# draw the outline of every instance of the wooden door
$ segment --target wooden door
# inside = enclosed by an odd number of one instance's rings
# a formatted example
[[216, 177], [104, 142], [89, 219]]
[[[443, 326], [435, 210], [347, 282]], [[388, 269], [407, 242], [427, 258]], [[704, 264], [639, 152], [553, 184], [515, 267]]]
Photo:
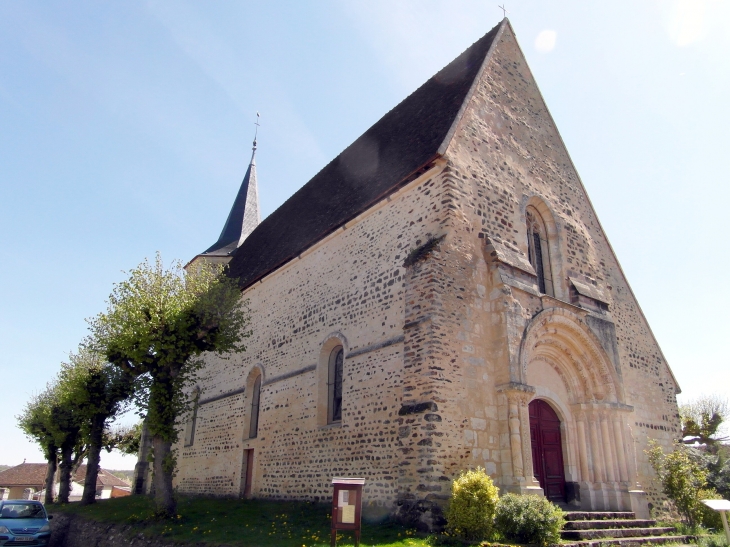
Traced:
[[242, 494], [244, 498], [251, 498], [253, 473], [254, 459], [254, 449], [244, 449], [244, 473], [245, 480]]
[[560, 421], [554, 410], [545, 402], [541, 400], [533, 400], [529, 405], [530, 428], [533, 462], [533, 472], [547, 498], [552, 501], [565, 501], [565, 479], [563, 463]]

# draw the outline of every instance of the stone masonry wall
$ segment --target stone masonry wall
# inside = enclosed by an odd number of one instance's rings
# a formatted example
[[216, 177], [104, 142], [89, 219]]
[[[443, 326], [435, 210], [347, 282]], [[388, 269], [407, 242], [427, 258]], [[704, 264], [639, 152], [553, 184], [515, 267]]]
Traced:
[[[487, 240], [526, 260], [525, 206], [541, 203], [549, 210], [555, 234], [550, 244], [557, 307], [570, 300], [568, 276], [608, 294], [610, 315], [615, 323], [619, 368], [627, 404], [635, 407], [630, 419], [640, 482], [656, 503], [644, 450], [650, 437], [667, 447], [679, 433], [674, 380], [621, 271], [508, 24], [439, 167], [382, 202], [244, 292], [254, 321], [247, 352], [228, 360], [209, 357], [202, 378], [195, 441], [191, 447], [178, 446], [180, 466], [176, 484], [181, 491], [220, 495], [240, 495], [244, 449], [255, 449], [252, 495], [265, 498], [329, 499], [332, 476], [361, 476], [367, 479], [363, 499], [370, 514], [393, 511], [412, 524], [426, 529], [442, 523], [440, 508], [449, 493], [449, 483], [462, 469], [483, 465], [501, 487], [516, 487], [506, 477], [520, 476], [514, 465], [531, 465], [529, 458], [515, 459], [510, 447], [507, 398], [495, 388], [509, 382], [527, 323], [545, 307], [545, 297], [508, 287], [485, 253]], [[345, 346], [342, 424], [326, 425], [323, 412], [327, 359], [334, 342]], [[255, 367], [263, 371], [258, 437], [244, 438], [250, 413], [250, 395], [245, 388]], [[403, 265], [411, 251], [439, 236], [419, 262]], [[550, 389], [561, 391], [554, 377]], [[566, 477], [574, 481], [575, 465]]]
[[[226, 360], [210, 356], [202, 376], [194, 444], [188, 448], [179, 443], [179, 471], [175, 482], [180, 491], [220, 495], [240, 495], [243, 449], [254, 448], [253, 494], [258, 497], [328, 500], [333, 476], [365, 476], [364, 502], [374, 511], [388, 511], [397, 494], [397, 468], [398, 416], [403, 396], [403, 336], [406, 270], [403, 265], [408, 253], [442, 230], [442, 186], [439, 176], [412, 183], [408, 188], [380, 204], [243, 293], [253, 317], [253, 333], [246, 352]], [[345, 351], [342, 424], [326, 425], [321, 408], [326, 404], [326, 386], [321, 374], [333, 337], [342, 341]], [[250, 401], [245, 390], [247, 379], [255, 365], [263, 370], [258, 437], [244, 440], [245, 424], [250, 415]]]
[[[465, 283], [459, 333], [461, 361], [475, 363], [486, 377], [496, 373], [494, 386], [506, 380], [504, 375], [509, 359], [509, 339], [520, 341], [522, 333], [510, 331], [503, 315], [508, 311], [527, 320], [540, 310], [540, 300], [525, 293], [504, 294], [504, 287], [484, 298], [486, 291], [499, 285], [489, 281], [484, 263], [469, 257], [478, 257], [487, 237], [527, 257], [527, 243], [524, 212], [526, 204], [536, 195], [547, 205], [556, 223], [557, 239], [550, 248], [557, 298], [568, 301], [568, 276], [603, 289], [610, 297], [610, 311], [616, 326], [621, 374], [626, 392], [626, 403], [635, 407], [629, 423], [636, 441], [639, 480], [655, 503], [657, 498], [650, 479], [651, 472], [643, 452], [650, 437], [667, 447], [679, 434], [675, 382], [614, 255], [511, 30], [508, 25], [447, 152], [459, 197], [455, 202], [454, 220], [453, 245], [462, 247], [463, 265], [470, 265], [470, 274], [463, 277]], [[493, 469], [506, 465], [504, 447], [500, 459], [494, 431], [483, 424], [484, 414], [494, 416], [499, 406], [495, 394], [484, 392], [478, 402], [474, 379], [480, 375], [473, 370], [464, 386], [470, 404], [464, 403], [465, 421], [473, 426], [465, 428], [465, 440], [472, 443], [474, 461]], [[491, 332], [487, 335], [476, 326], [475, 316]]]

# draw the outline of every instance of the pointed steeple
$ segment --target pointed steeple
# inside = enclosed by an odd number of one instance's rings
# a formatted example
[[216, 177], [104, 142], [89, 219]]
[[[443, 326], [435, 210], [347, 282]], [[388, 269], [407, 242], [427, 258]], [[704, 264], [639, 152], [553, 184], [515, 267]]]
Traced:
[[[255, 154], [257, 149], [257, 134], [254, 139], [253, 144], [251, 160], [223, 229], [217, 241], [200, 255], [203, 256], [213, 256], [222, 257], [231, 255], [258, 225], [261, 221], [258, 200]], [[257, 112], [257, 122], [259, 116]]]

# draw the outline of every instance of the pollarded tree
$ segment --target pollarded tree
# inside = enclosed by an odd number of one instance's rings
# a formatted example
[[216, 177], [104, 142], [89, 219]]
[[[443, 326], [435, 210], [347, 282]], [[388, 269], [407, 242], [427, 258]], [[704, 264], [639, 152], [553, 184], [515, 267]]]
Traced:
[[81, 504], [95, 503], [96, 485], [99, 468], [101, 448], [112, 449], [114, 440], [107, 430], [107, 425], [126, 409], [134, 390], [134, 377], [125, 371], [109, 363], [103, 354], [93, 349], [94, 344], [92, 340], [87, 340], [79, 349], [77, 353], [70, 354], [68, 362], [62, 364], [58, 385], [61, 396], [69, 405], [73, 405], [82, 421], [81, 433], [88, 448], [87, 459], [87, 470]]
[[59, 450], [56, 439], [56, 431], [51, 418], [51, 409], [54, 397], [53, 387], [49, 385], [44, 391], [32, 397], [23, 410], [21, 414], [17, 416], [19, 428], [32, 440], [39, 444], [48, 464], [45, 480], [45, 493], [44, 504], [50, 504], [54, 502], [53, 496], [54, 478], [58, 463], [58, 454]]
[[728, 403], [726, 399], [717, 395], [705, 395], [681, 405], [679, 409], [681, 421], [683, 442], [687, 444], [701, 443], [711, 450], [719, 443], [728, 440], [728, 436], [722, 436], [721, 427], [728, 415]]
[[178, 261], [166, 270], [158, 254], [154, 264], [145, 261], [130, 272], [128, 280], [115, 285], [108, 301], [107, 311], [90, 321], [91, 332], [109, 361], [127, 373], [148, 380], [140, 405], [146, 414], [153, 450], [153, 470], [156, 508], [160, 515], [174, 516], [176, 505], [171, 485], [176, 462], [171, 447], [177, 439], [176, 421], [190, 409], [184, 388], [191, 385], [201, 365], [200, 355], [205, 352], [226, 354], [244, 351], [243, 339], [249, 334], [247, 328], [249, 317], [236, 282], [224, 274], [222, 267], [204, 263], [187, 272]]
[[71, 485], [72, 471], [79, 465], [86, 454], [86, 445], [82, 430], [85, 421], [74, 400], [65, 395], [58, 378], [55, 378], [41, 394], [31, 399], [23, 413], [17, 417], [19, 426], [27, 435], [41, 444], [49, 463], [47, 477], [46, 500], [52, 493], [52, 478], [55, 471], [55, 454], [60, 454], [59, 471], [59, 483], [58, 502], [68, 504]]

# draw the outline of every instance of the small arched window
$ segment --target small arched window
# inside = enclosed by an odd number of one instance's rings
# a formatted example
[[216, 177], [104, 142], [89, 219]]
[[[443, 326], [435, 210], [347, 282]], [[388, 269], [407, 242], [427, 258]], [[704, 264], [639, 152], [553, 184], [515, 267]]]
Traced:
[[343, 377], [344, 351], [342, 346], [337, 346], [332, 351], [329, 358], [328, 383], [328, 423], [340, 422], [342, 418], [342, 393]]
[[249, 438], [257, 438], [260, 403], [261, 375], [259, 374], [254, 382], [251, 397], [251, 408], [249, 428]]
[[533, 207], [529, 206], [526, 211], [526, 221], [528, 244], [529, 261], [537, 274], [538, 284], [540, 292], [554, 297], [554, 291], [549, 253], [547, 234], [544, 221], [537, 210]]

